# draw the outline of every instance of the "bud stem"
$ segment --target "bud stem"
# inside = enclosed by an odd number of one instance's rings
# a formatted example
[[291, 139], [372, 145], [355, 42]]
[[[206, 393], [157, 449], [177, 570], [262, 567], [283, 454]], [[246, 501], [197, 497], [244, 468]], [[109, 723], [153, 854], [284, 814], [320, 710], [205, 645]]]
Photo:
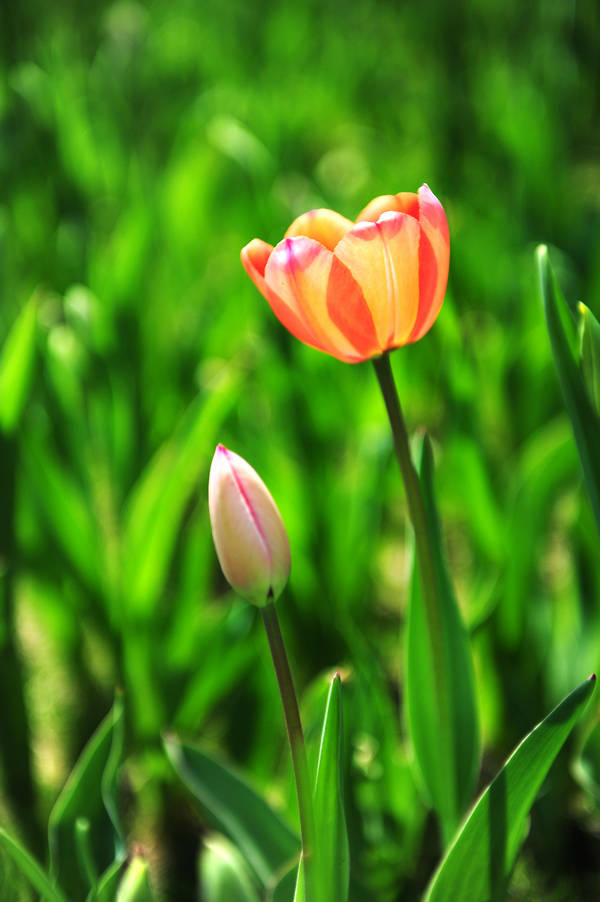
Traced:
[[313, 858], [315, 847], [315, 826], [312, 789], [309, 773], [302, 728], [296, 694], [285, 648], [274, 603], [270, 602], [260, 609], [270, 647], [282, 701], [293, 765], [298, 800], [305, 886], [305, 902], [315, 902], [317, 894], [314, 878]]
[[392, 431], [396, 453], [403, 479], [411, 522], [413, 527], [419, 572], [433, 657], [436, 684], [441, 691], [437, 691], [438, 714], [441, 725], [448, 724], [449, 714], [445, 702], [448, 693], [443, 690], [446, 670], [442, 618], [431, 540], [419, 477], [411, 458], [408, 436], [394, 380], [388, 353], [372, 360], [386, 407]]

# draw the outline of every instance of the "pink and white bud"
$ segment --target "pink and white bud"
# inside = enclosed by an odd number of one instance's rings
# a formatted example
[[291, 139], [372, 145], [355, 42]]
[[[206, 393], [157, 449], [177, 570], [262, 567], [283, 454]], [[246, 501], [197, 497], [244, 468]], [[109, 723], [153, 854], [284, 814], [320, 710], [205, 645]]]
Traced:
[[219, 444], [216, 449], [211, 466], [209, 480], [209, 510], [214, 543], [223, 572], [231, 586], [243, 597], [255, 604], [263, 606], [277, 599], [287, 583], [290, 569], [290, 549], [286, 530], [277, 507], [268, 489], [255, 471], [242, 457]]

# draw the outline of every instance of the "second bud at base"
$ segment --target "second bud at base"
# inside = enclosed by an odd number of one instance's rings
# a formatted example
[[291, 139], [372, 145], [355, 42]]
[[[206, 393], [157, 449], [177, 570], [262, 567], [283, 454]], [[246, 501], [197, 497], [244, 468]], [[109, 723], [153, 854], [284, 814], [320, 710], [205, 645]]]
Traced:
[[268, 489], [256, 472], [241, 456], [219, 444], [216, 449], [211, 466], [209, 480], [209, 510], [214, 543], [222, 570], [229, 583], [245, 599], [259, 606], [263, 606], [277, 599], [286, 585], [290, 570], [290, 548], [286, 530], [277, 507]]

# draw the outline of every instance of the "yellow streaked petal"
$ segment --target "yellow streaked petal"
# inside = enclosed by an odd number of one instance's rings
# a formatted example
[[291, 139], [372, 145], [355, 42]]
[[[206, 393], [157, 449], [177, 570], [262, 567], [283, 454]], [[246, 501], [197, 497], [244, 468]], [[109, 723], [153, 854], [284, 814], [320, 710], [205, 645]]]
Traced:
[[418, 274], [418, 258], [420, 227], [416, 219], [406, 214], [386, 212], [375, 222], [364, 221], [358, 222], [336, 247], [335, 255], [351, 272], [361, 289], [371, 312], [381, 349], [397, 346], [406, 341], [413, 327], [417, 315], [419, 291]]
[[301, 215], [290, 225], [285, 234], [284, 238], [302, 236], [313, 239], [332, 251], [345, 234], [353, 227], [353, 222], [334, 211], [324, 208], [309, 211]]
[[[293, 237], [285, 239], [276, 246], [267, 263], [265, 271], [265, 280], [271, 290], [304, 326], [314, 334], [323, 350], [345, 361], [356, 361], [364, 358], [333, 321], [328, 308], [328, 289], [333, 261], [332, 253], [315, 240], [304, 237]], [[338, 301], [343, 304], [343, 297]]]

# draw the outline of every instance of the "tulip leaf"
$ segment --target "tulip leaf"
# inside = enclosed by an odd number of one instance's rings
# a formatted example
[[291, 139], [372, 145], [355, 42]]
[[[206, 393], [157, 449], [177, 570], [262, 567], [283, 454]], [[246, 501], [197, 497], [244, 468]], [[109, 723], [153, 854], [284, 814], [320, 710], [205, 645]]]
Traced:
[[[261, 902], [246, 861], [237, 848], [224, 837], [216, 834], [206, 839], [199, 863], [201, 892], [204, 902], [252, 902]], [[290, 893], [287, 902], [292, 897]]]
[[547, 247], [543, 244], [537, 248], [537, 258], [541, 291], [547, 326], [562, 393], [571, 422], [579, 454], [586, 486], [598, 526], [600, 530], [600, 418], [595, 411], [578, 367], [574, 349], [575, 345], [575, 325], [549, 260]]
[[[343, 734], [341, 684], [340, 674], [336, 673], [331, 682], [324, 716], [313, 797], [316, 835], [316, 848], [314, 862], [315, 883], [318, 888], [327, 888], [327, 898], [333, 898], [340, 902], [347, 902], [349, 886], [349, 848], [344, 808], [342, 782], [343, 754]], [[304, 878], [302, 872], [303, 866], [301, 859], [295, 896], [295, 900], [304, 900]]]
[[[120, 855], [119, 849], [121, 842], [104, 804], [102, 786], [104, 774], [116, 766], [111, 754], [114, 746], [122, 751], [122, 733], [123, 705], [121, 697], [117, 696], [111, 711], [98, 728], [84, 749], [51, 812], [48, 825], [51, 869], [52, 876], [71, 899], [84, 899], [90, 888], [89, 872], [92, 868], [96, 873], [105, 871]], [[86, 865], [84, 869], [81, 865], [82, 859]], [[86, 820], [89, 828], [84, 829]]]
[[66, 898], [58, 888], [54, 886], [48, 875], [26, 849], [15, 839], [0, 828], [0, 849], [10, 858], [32, 886], [41, 896], [43, 902], [66, 902]]
[[33, 375], [37, 321], [38, 296], [34, 295], [24, 307], [12, 327], [0, 352], [0, 431], [10, 434], [15, 430], [26, 402]]
[[485, 902], [503, 897], [524, 833], [526, 818], [549, 769], [587, 703], [595, 687], [595, 676], [593, 675], [575, 689], [530, 733], [521, 742], [490, 785], [481, 796], [445, 856], [432, 880], [425, 902], [452, 902], [459, 899], [468, 899], [472, 902]]
[[210, 815], [215, 826], [232, 840], [244, 855], [262, 884], [266, 886], [281, 869], [299, 855], [300, 841], [263, 798], [232, 770], [198, 748], [184, 743], [173, 737], [169, 737], [164, 740], [166, 752], [177, 774], [205, 811]]
[[444, 646], [444, 677], [440, 684], [435, 679], [434, 656], [436, 652], [428, 627], [416, 561], [413, 565], [412, 589], [408, 616], [406, 670], [407, 721], [418, 777], [426, 796], [440, 818], [445, 845], [449, 842], [470, 800], [479, 765], [479, 733], [472, 660], [467, 632], [462, 622], [443, 554], [441, 530], [436, 507], [433, 482], [433, 454], [428, 438], [424, 437], [421, 448], [419, 472], [434, 562]]

